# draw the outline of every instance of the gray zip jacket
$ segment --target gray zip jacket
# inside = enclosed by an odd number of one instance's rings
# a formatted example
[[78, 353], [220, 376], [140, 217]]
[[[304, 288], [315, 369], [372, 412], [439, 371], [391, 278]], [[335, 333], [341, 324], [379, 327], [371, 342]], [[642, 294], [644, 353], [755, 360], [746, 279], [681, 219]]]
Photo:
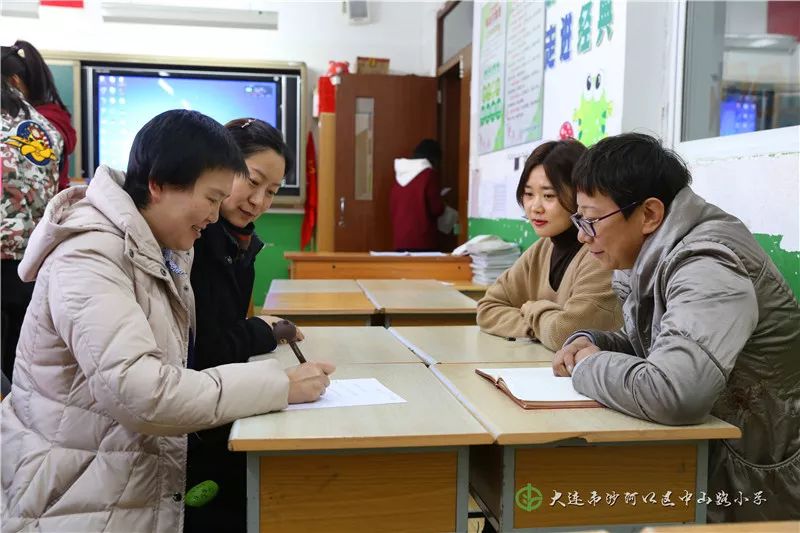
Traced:
[[[620, 332], [585, 331], [602, 351], [581, 361], [572, 374], [576, 390], [622, 412], [659, 423], [677, 425], [700, 423], [709, 413], [742, 429], [741, 440], [711, 441], [709, 452], [709, 520], [730, 521], [800, 518], [800, 307], [787, 282], [741, 221], [704, 200], [687, 187], [678, 193], [661, 227], [647, 239], [629, 275], [616, 270], [613, 285], [623, 301], [624, 326]], [[725, 490], [731, 503], [741, 492], [751, 500], [743, 504], [715, 505], [716, 492]], [[756, 506], [752, 497], [760, 490], [762, 502]]]

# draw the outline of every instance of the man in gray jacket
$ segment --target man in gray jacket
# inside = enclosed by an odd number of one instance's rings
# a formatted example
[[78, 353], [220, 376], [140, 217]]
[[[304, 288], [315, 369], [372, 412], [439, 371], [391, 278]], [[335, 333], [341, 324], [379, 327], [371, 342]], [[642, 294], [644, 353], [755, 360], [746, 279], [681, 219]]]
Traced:
[[[623, 302], [624, 327], [618, 332], [578, 331], [569, 338], [552, 363], [556, 375], [571, 375], [576, 390], [626, 414], [664, 424], [677, 425], [701, 423], [709, 413], [741, 428], [742, 439], [711, 442], [709, 457], [709, 495], [724, 491], [732, 501], [742, 494], [752, 500], [747, 505], [708, 505], [710, 521], [800, 519], [800, 309], [798, 301], [772, 261], [740, 220], [703, 200], [690, 189], [691, 176], [682, 160], [650, 136], [630, 133], [604, 139], [582, 156], [573, 172], [579, 208], [573, 219], [582, 241], [605, 267], [615, 270], [613, 284]], [[757, 492], [758, 504], [751, 502]]]

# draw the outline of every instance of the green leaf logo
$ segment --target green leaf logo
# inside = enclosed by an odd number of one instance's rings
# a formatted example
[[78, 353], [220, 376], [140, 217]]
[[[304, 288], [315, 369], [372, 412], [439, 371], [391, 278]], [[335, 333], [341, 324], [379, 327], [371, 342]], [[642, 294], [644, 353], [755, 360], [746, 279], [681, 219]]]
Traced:
[[537, 509], [541, 506], [543, 499], [542, 493], [535, 487], [529, 483], [516, 492], [515, 499], [516, 506], [525, 511], [530, 512]]

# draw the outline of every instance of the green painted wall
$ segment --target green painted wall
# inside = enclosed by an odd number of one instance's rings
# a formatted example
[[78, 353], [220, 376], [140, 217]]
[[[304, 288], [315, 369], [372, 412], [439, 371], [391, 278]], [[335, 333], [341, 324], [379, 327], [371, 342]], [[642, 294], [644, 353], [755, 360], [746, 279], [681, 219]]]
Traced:
[[257, 257], [256, 262], [256, 276], [253, 293], [254, 305], [261, 307], [263, 303], [270, 284], [273, 279], [287, 279], [289, 275], [288, 261], [283, 257], [284, 251], [298, 251], [300, 247], [300, 238], [303, 214], [277, 214], [267, 213], [259, 218], [255, 224], [258, 235], [267, 245]]
[[767, 252], [782, 274], [794, 292], [796, 297], [800, 302], [800, 252], [790, 252], [785, 250], [780, 247], [780, 243], [783, 237], [779, 235], [757, 234], [753, 234], [756, 240]]
[[[524, 250], [536, 241], [536, 236], [526, 220], [469, 218], [468, 234], [469, 238], [482, 234], [495, 234], [508, 241], [519, 243]], [[767, 252], [783, 275], [794, 292], [796, 297], [800, 302], [800, 252], [790, 252], [779, 247], [783, 236], [776, 236], [764, 234], [754, 234], [755, 239]]]

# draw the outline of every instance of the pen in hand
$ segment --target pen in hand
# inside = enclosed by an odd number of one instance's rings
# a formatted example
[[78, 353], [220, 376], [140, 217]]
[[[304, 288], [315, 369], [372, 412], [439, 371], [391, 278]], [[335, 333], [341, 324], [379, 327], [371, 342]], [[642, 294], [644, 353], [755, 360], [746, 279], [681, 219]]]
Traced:
[[273, 331], [276, 341], [280, 344], [284, 344], [288, 343], [297, 359], [301, 364], [307, 362], [302, 352], [295, 341], [297, 334], [297, 329], [294, 323], [287, 320], [282, 320], [272, 324]]

